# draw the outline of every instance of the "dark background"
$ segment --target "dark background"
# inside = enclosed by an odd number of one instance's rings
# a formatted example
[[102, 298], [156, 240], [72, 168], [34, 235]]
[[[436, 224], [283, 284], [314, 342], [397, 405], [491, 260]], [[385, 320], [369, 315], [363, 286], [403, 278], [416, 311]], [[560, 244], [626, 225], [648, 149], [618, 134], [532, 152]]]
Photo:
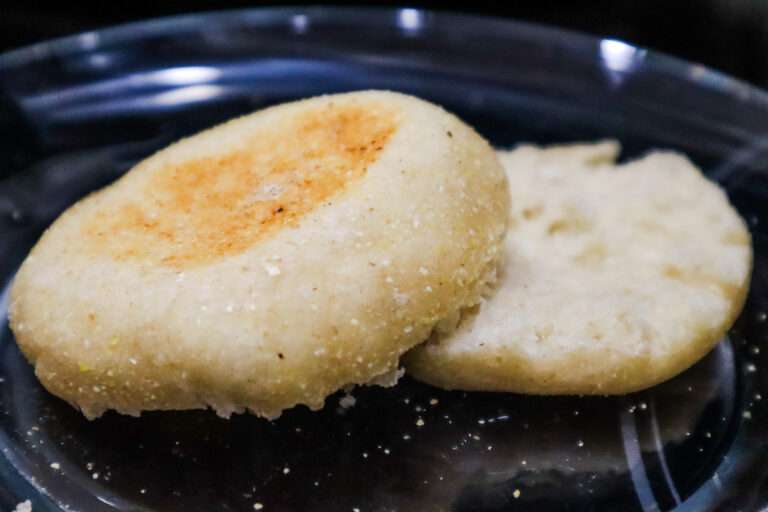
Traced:
[[[565, 0], [510, 1], [488, 2], [439, 2], [377, 3], [377, 5], [402, 5], [442, 9], [508, 17], [560, 26], [604, 36], [612, 36], [714, 67], [761, 86], [768, 87], [768, 0], [601, 0], [587, 1]], [[169, 2], [145, 0], [117, 0], [98, 2], [45, 2], [0, 0], [0, 51], [59, 36], [125, 22], [189, 12], [266, 5], [290, 5], [298, 2], [259, 2], [192, 0]], [[338, 5], [361, 5], [353, 2], [334, 2]]]

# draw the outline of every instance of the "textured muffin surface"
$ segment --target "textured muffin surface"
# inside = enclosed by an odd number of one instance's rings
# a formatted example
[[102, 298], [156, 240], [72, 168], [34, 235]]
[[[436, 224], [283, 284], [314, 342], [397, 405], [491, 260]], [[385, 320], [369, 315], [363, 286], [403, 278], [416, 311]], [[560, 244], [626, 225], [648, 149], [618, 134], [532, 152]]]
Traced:
[[482, 138], [454, 116], [427, 102], [396, 93], [372, 91], [320, 97], [274, 107], [234, 120], [181, 141], [144, 160], [114, 184], [86, 198], [65, 212], [45, 233], [19, 271], [11, 294], [11, 325], [20, 346], [32, 363], [43, 385], [93, 417], [110, 408], [133, 415], [143, 410], [213, 407], [222, 415], [246, 409], [269, 418], [298, 403], [319, 408], [327, 395], [347, 385], [387, 381], [403, 352], [424, 339], [439, 320], [477, 302], [497, 260], [506, 226], [508, 195], [504, 174], [494, 152]]
[[749, 232], [721, 189], [707, 180], [685, 156], [669, 152], [656, 152], [626, 164], [614, 165], [620, 147], [613, 142], [543, 148], [525, 146], [499, 154], [508, 176], [511, 198], [509, 227], [499, 285], [481, 305], [466, 315], [454, 332], [438, 334], [406, 355], [407, 370], [421, 380], [450, 389], [513, 391], [538, 394], [618, 394], [646, 388], [676, 375], [703, 357], [724, 334], [740, 312], [748, 287], [752, 255]]

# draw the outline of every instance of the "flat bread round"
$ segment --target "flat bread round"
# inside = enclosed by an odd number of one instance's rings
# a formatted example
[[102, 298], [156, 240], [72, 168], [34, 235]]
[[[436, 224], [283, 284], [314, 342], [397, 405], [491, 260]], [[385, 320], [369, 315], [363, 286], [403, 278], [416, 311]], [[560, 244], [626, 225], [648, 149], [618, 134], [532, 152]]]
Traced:
[[613, 165], [620, 148], [613, 142], [597, 144], [555, 147], [548, 149], [526, 146], [499, 155], [507, 172], [511, 194], [510, 222], [498, 288], [478, 307], [464, 315], [458, 327], [446, 325], [405, 357], [407, 371], [420, 380], [448, 389], [503, 391], [537, 394], [619, 394], [646, 388], [676, 375], [704, 356], [731, 326], [743, 304], [748, 287], [752, 256], [749, 232], [721, 189], [706, 179], [683, 155], [659, 151], [627, 164]]
[[12, 290], [11, 327], [44, 386], [94, 418], [109, 408], [132, 415], [144, 410], [212, 407], [223, 416], [246, 409], [269, 418], [298, 403], [318, 409], [328, 394], [351, 384], [391, 382], [401, 354], [425, 338], [438, 320], [476, 302], [499, 257], [506, 224], [508, 197], [504, 172], [488, 142], [454, 116], [425, 101], [395, 93], [372, 91], [320, 97], [270, 108], [221, 125], [181, 141], [143, 161], [114, 184], [71, 207], [46, 232], [19, 271]]

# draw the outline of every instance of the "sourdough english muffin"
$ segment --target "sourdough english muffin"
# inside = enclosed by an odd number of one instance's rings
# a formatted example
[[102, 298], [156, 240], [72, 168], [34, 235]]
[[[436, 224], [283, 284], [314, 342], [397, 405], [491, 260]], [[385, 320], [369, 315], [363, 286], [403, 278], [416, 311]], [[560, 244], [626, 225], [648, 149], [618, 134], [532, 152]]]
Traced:
[[619, 394], [646, 388], [677, 374], [703, 357], [731, 326], [742, 306], [747, 291], [752, 257], [749, 232], [722, 192], [682, 155], [659, 151], [624, 165], [613, 165], [620, 148], [613, 141], [589, 145], [562, 146], [545, 149], [527, 146], [499, 154], [508, 176], [511, 198], [509, 227], [499, 285], [482, 304], [465, 314], [459, 325], [442, 325], [429, 342], [406, 354], [406, 369], [418, 379], [449, 389], [504, 391], [538, 394]]
[[88, 197], [65, 212], [44, 234], [18, 273], [12, 290], [11, 325], [19, 344], [45, 387], [94, 418], [109, 408], [132, 415], [147, 410], [213, 407], [221, 416], [245, 409], [269, 418], [298, 403], [320, 408], [328, 394], [350, 384], [391, 383], [401, 354], [425, 338], [439, 320], [477, 302], [499, 256], [506, 227], [508, 193], [503, 170], [488, 143], [456, 117], [425, 101], [395, 93], [371, 91], [320, 97], [270, 108], [226, 123], [179, 142], [141, 162], [116, 183]]

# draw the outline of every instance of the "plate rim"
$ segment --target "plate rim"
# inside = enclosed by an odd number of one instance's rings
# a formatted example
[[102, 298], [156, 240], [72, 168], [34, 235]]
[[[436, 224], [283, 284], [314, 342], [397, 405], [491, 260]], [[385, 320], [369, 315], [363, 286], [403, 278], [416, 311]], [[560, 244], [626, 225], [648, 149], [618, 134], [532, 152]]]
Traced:
[[518, 39], [537, 40], [548, 39], [573, 50], [593, 53], [601, 42], [612, 41], [625, 45], [645, 54], [644, 65], [693, 85], [722, 92], [746, 102], [758, 104], [768, 110], [768, 90], [706, 65], [647, 48], [620, 38], [594, 35], [581, 31], [545, 24], [491, 15], [469, 14], [452, 10], [438, 10], [403, 6], [399, 7], [377, 6], [350, 7], [344, 6], [315, 6], [298, 4], [289, 6], [240, 8], [204, 11], [149, 18], [112, 25], [33, 43], [0, 53], [0, 71], [5, 71], [58, 55], [69, 55], [78, 51], [89, 51], [100, 45], [122, 43], [157, 34], [169, 35], [194, 28], [204, 28], [214, 22], [222, 24], [233, 23], [254, 26], [289, 22], [296, 16], [305, 16], [315, 22], [350, 23], [399, 28], [398, 21], [405, 12], [413, 13], [418, 19], [427, 20], [429, 28], [450, 26], [452, 31], [485, 35], [492, 29], [494, 35], [511, 36]]

